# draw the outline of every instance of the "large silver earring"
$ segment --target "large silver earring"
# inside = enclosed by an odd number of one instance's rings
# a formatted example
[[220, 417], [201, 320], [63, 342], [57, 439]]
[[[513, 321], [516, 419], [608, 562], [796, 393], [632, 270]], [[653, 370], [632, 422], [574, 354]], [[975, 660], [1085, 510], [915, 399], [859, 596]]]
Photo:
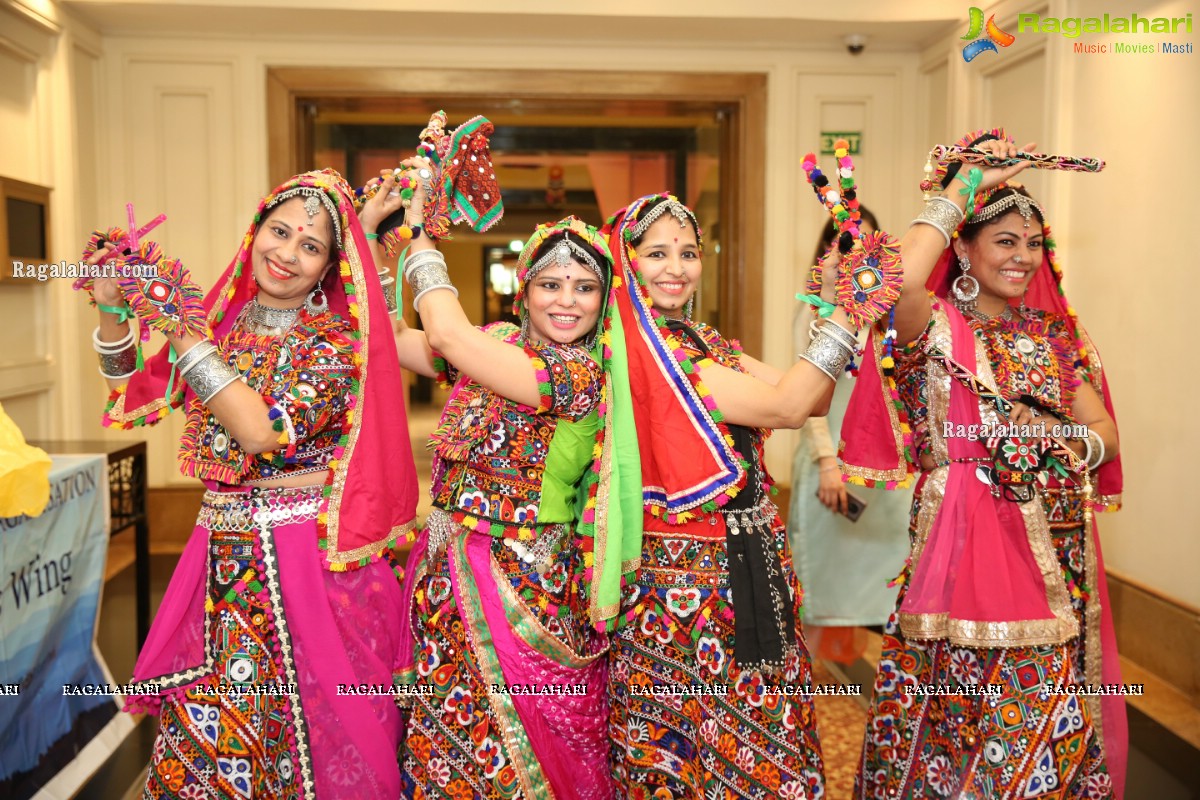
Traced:
[[304, 306], [309, 315], [315, 316], [324, 312], [328, 306], [328, 299], [319, 282], [305, 298]]
[[530, 323], [528, 313], [522, 313], [521, 318], [520, 334], [522, 341], [526, 344], [530, 344]]
[[964, 254], [960, 256], [962, 272], [954, 281], [951, 288], [956, 300], [956, 304], [961, 308], [972, 309], [978, 296], [980, 287], [976, 279], [968, 274], [971, 268], [971, 264], [968, 257]]
[[1026, 304], [1026, 294], [1027, 293], [1023, 292], [1019, 308], [1019, 312], [1022, 317], [1024, 317], [1028, 310]]
[[698, 293], [698, 289], [689, 299], [685, 305], [684, 310], [684, 319], [688, 321], [692, 321], [695, 306], [696, 296]]

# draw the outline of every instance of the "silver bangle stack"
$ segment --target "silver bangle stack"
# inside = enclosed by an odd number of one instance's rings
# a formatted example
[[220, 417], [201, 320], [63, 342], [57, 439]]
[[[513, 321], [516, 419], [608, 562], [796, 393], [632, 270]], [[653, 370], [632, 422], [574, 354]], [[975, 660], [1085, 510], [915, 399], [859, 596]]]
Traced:
[[99, 337], [99, 326], [93, 332], [93, 348], [98, 353], [100, 362], [99, 371], [101, 375], [107, 379], [123, 379], [132, 376], [136, 370], [136, 354], [135, 333], [131, 327], [123, 338], [116, 342], [104, 342]]
[[378, 272], [387, 310], [389, 314], [395, 314], [398, 310], [398, 303], [395, 289], [396, 281], [387, 269], [380, 269]]
[[448, 289], [458, 296], [458, 291], [451, 282], [444, 257], [438, 250], [422, 250], [411, 255], [405, 260], [404, 275], [414, 294], [413, 307], [419, 312], [419, 300], [428, 292], [438, 289]]
[[857, 335], [830, 320], [825, 320], [823, 324], [815, 325], [810, 328], [812, 335], [808, 348], [799, 358], [807, 360], [835, 381], [843, 374], [856, 349]]
[[180, 377], [184, 379], [203, 403], [207, 404], [214, 396], [239, 378], [239, 374], [230, 366], [223, 361], [215, 344], [207, 339], [187, 350], [176, 362]]
[[912, 221], [911, 225], [926, 224], [936, 229], [944, 236], [945, 246], [949, 247], [951, 240], [951, 235], [964, 220], [964, 212], [950, 199], [943, 196], [934, 196], [925, 206], [921, 213]]

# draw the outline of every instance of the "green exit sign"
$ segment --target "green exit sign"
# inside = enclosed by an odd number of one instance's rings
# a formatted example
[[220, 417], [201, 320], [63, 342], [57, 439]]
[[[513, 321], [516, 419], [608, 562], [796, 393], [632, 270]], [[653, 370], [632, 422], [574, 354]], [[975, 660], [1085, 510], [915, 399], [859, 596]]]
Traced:
[[833, 143], [840, 139], [845, 139], [849, 146], [848, 151], [849, 155], [857, 155], [861, 153], [861, 132], [847, 131], [842, 132], [821, 132], [821, 155], [833, 155], [835, 149]]

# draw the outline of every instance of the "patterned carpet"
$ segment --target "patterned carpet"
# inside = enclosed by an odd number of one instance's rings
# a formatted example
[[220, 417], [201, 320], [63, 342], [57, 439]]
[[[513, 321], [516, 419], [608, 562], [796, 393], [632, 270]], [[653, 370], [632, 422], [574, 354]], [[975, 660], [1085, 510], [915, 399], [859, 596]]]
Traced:
[[[865, 699], [851, 696], [818, 695], [815, 699], [819, 733], [826, 774], [826, 800], [850, 800], [853, 788], [856, 767], [861, 754], [863, 733], [866, 720]], [[823, 662], [818, 660], [814, 667], [814, 682], [819, 685], [840, 682]], [[864, 693], [869, 691], [870, 686], [863, 686]]]

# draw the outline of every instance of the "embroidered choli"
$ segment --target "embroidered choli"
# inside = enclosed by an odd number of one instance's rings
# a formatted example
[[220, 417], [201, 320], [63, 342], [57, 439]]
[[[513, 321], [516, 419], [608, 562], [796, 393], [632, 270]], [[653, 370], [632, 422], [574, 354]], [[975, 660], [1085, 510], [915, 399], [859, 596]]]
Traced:
[[[1013, 401], [1026, 394], [1035, 399], [1045, 408], [1066, 421], [1072, 421], [1071, 408], [1080, 381], [1068, 323], [1066, 317], [1035, 309], [1019, 313], [1014, 309], [1013, 319], [998, 317], [984, 321], [965, 315], [976, 337], [983, 342], [997, 385], [1003, 395]], [[913, 430], [918, 456], [931, 454], [929, 438], [927, 434], [928, 406], [926, 394], [927, 358], [924, 349], [934, 322], [932, 316], [930, 323], [918, 338], [904, 348], [896, 348], [895, 377], [898, 391]]]
[[180, 446], [179, 457], [183, 474], [230, 483], [246, 483], [327, 470], [343, 428], [347, 395], [357, 377], [348, 326], [339, 315], [327, 311], [314, 316], [302, 309], [293, 327], [282, 336], [262, 335], [248, 331], [244, 318], [238, 320], [219, 346], [220, 354], [248, 386], [261, 395], [280, 439], [277, 450], [249, 455], [197, 398], [188, 403], [187, 422]]
[[[600, 399], [603, 382], [602, 368], [583, 347], [550, 343], [523, 346], [538, 375], [540, 400], [536, 408], [514, 402], [491, 391], [438, 358], [439, 367], [446, 365], [442, 380], [455, 386], [429, 445], [435, 453], [431, 494], [434, 504], [448, 512], [455, 521], [481, 533], [514, 538], [531, 538], [539, 523], [547, 456], [555, 429], [561, 421], [578, 421], [592, 413]], [[520, 344], [519, 330], [509, 323], [496, 323], [483, 330], [510, 344]], [[579, 474], [555, 476], [565, 485], [576, 484], [587, 464], [579, 464]]]

